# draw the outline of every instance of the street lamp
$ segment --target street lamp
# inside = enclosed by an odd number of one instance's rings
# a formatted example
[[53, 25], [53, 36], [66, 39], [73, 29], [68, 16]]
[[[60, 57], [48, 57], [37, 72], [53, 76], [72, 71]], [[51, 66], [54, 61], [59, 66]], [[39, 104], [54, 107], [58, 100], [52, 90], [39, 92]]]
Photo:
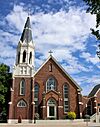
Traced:
[[99, 49], [96, 53], [97, 53], [97, 55], [99, 58], [100, 60], [100, 44], [98, 45]]

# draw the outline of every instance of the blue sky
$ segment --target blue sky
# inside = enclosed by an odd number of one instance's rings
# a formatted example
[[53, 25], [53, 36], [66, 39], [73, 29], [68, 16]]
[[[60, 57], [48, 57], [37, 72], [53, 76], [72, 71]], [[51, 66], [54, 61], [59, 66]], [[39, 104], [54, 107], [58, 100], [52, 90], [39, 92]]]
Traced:
[[30, 16], [33, 35], [33, 40], [35, 44], [35, 56], [36, 56], [35, 60], [36, 68], [37, 68], [48, 58], [49, 54], [49, 50], [53, 50], [53, 55], [57, 60], [63, 67], [71, 76], [82, 88], [83, 89], [82, 93], [85, 95], [88, 95], [92, 88], [99, 83], [100, 83], [100, 61], [97, 56], [96, 53], [97, 47], [97, 43], [95, 38], [91, 33], [90, 28], [95, 28], [95, 15], [92, 15], [88, 13], [86, 13], [86, 9], [87, 7], [83, 1], [81, 0], [26, 0], [0, 0], [0, 63], [4, 63], [8, 65], [12, 68], [15, 62], [16, 52], [16, 47], [21, 36], [26, 19], [28, 15], [29, 9], [30, 11]]

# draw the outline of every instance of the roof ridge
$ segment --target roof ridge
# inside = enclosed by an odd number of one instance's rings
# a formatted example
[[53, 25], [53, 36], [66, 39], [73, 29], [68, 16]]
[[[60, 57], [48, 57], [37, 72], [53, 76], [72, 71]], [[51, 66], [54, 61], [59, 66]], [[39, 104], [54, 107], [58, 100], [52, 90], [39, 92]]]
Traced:
[[100, 87], [100, 84], [96, 85], [92, 88], [92, 89], [88, 96], [89, 97], [91, 97], [95, 95], [97, 91]]

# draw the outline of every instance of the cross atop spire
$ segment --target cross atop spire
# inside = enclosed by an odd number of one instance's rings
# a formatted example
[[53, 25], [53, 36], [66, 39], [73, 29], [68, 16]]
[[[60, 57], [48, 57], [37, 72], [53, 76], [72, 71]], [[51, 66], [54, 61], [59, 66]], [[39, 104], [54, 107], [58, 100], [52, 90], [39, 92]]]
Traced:
[[50, 54], [51, 57], [53, 52], [52, 53], [51, 49], [48, 53]]

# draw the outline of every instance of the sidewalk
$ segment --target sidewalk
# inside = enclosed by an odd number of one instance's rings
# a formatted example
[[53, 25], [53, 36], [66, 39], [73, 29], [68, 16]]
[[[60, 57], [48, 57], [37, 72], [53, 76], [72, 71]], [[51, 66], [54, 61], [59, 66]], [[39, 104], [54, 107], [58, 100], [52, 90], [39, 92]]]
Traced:
[[45, 122], [41, 124], [42, 123], [31, 124], [33, 123], [28, 124], [30, 123], [24, 124], [23, 123], [17, 124], [9, 124], [5, 123], [4, 125], [4, 123], [0, 123], [0, 127], [100, 127], [100, 123], [90, 123], [89, 121], [88, 126], [86, 122], [74, 122], [64, 123], [60, 123], [60, 121], [55, 123], [50, 122], [52, 123], [48, 123], [46, 122], [45, 124]]

